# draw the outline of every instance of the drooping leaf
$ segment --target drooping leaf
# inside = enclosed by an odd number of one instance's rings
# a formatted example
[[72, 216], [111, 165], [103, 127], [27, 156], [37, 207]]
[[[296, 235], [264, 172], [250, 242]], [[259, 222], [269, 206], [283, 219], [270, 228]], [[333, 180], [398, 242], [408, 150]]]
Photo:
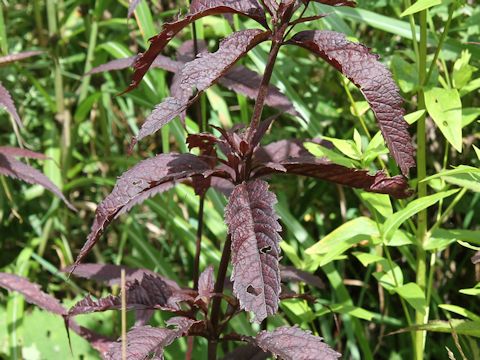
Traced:
[[85, 264], [80, 264], [74, 267], [73, 265], [62, 269], [62, 272], [69, 273], [75, 276], [93, 280], [105, 283], [111, 286], [120, 284], [121, 280], [121, 271], [125, 270], [125, 278], [127, 282], [132, 282], [136, 280], [141, 281], [145, 274], [157, 277], [169, 285], [169, 287], [176, 290], [181, 289], [175, 281], [165, 278], [150, 270], [146, 269], [137, 269], [124, 266], [108, 264], [87, 263]]
[[282, 229], [277, 220], [278, 218], [273, 207], [276, 202], [276, 196], [268, 190], [268, 184], [261, 180], [255, 180], [236, 186], [230, 196], [229, 201], [225, 209], [225, 220], [228, 227], [228, 231], [232, 238], [232, 260], [233, 268], [232, 277], [234, 293], [239, 300], [241, 308], [254, 313], [253, 321], [260, 323], [268, 316], [277, 313], [280, 290], [280, 273], [278, 265], [280, 250], [279, 243], [281, 239], [278, 233]]
[[26, 149], [14, 147], [4, 146], [0, 146], [0, 154], [7, 155], [5, 156], [20, 157], [24, 157], [34, 159], [35, 159], [45, 160], [49, 158], [45, 155], [41, 153], [39, 153]]
[[264, 351], [269, 351], [283, 360], [316, 360], [320, 359], [325, 360], [333, 360], [338, 359], [341, 355], [332, 349], [322, 341], [322, 338], [314, 336], [309, 332], [296, 327], [281, 327], [271, 332], [267, 331], [263, 331], [256, 336], [256, 342]]
[[148, 198], [171, 188], [179, 181], [183, 181], [194, 175], [202, 175], [205, 171], [209, 170], [209, 166], [199, 158], [190, 154], [160, 154], [153, 158], [145, 160], [139, 163], [131, 169], [125, 172], [118, 180], [111, 194], [106, 197], [99, 205], [96, 210], [94, 222], [90, 233], [74, 264], [78, 265], [95, 244], [106, 227], [113, 219], [123, 212], [127, 211], [140, 202]]
[[175, 97], [169, 97], [159, 104], [147, 118], [140, 130], [136, 140], [138, 141], [149, 135], [157, 131], [163, 126], [185, 111], [192, 103], [191, 98], [195, 91], [203, 91], [207, 89], [211, 86], [221, 77], [244, 55], [255, 46], [268, 39], [271, 33], [260, 30], [254, 29], [241, 31], [232, 34], [221, 42], [218, 50], [213, 53], [202, 53], [194, 60], [185, 64], [180, 73], [178, 80], [179, 83], [175, 92]]
[[[126, 289], [126, 305], [127, 309], [141, 310], [148, 309], [155, 309], [155, 308], [175, 311], [179, 309], [176, 303], [177, 297], [174, 296], [174, 290], [158, 276], [144, 274], [141, 280], [135, 280], [127, 284]], [[101, 312], [116, 309], [122, 309], [121, 296], [109, 296], [95, 301], [89, 295], [87, 297], [76, 303], [68, 312], [70, 316], [95, 312]]]
[[[170, 324], [175, 325], [177, 329], [160, 328], [156, 328], [149, 326], [133, 327], [127, 334], [127, 360], [142, 360], [153, 357], [155, 359], [163, 359], [163, 349], [170, 344], [176, 339], [185, 335], [196, 321], [185, 318], [174, 318], [170, 320]], [[106, 360], [117, 360], [122, 358], [122, 348], [121, 339], [111, 345], [109, 350], [105, 357]]]
[[189, 13], [183, 18], [176, 21], [164, 24], [162, 32], [150, 39], [151, 43], [149, 49], [142, 55], [137, 60], [134, 65], [135, 69], [131, 83], [126, 91], [129, 91], [137, 87], [140, 82], [159, 53], [160, 54], [173, 37], [184, 28], [193, 22], [203, 17], [211, 15], [228, 14], [241, 14], [250, 17], [266, 27], [267, 27], [265, 15], [262, 8], [258, 2], [254, 0], [229, 0], [225, 1], [215, 0], [198, 0], [191, 3]]
[[[35, 305], [44, 310], [60, 316], [67, 316], [67, 311], [56, 298], [42, 291], [39, 285], [32, 283], [27, 279], [13, 274], [4, 273], [0, 273], [0, 287], [13, 291], [18, 292], [23, 295], [26, 301]], [[88, 329], [78, 325], [75, 321], [68, 321], [67, 323], [69, 328], [89, 342], [91, 346], [102, 354], [106, 353], [108, 347], [112, 342], [112, 340], [104, 336], [98, 334]]]
[[14, 103], [8, 90], [0, 83], [0, 106], [4, 107], [7, 111], [13, 118], [19, 127], [22, 128], [23, 124], [21, 119], [17, 111]]
[[41, 154], [35, 153], [28, 150], [20, 149], [16, 150], [10, 147], [0, 147], [0, 175], [8, 176], [17, 179], [19, 179], [31, 184], [38, 184], [50, 191], [62, 200], [71, 210], [76, 211], [75, 207], [68, 201], [57, 186], [51, 182], [51, 180], [42, 173], [36, 169], [15, 159], [13, 156], [20, 156], [40, 159], [44, 158]]
[[344, 34], [330, 31], [302, 31], [294, 36], [288, 43], [297, 45], [306, 48], [322, 58], [342, 73], [361, 90], [374, 112], [390, 152], [400, 167], [404, 175], [408, 175], [409, 169], [415, 166], [414, 151], [411, 138], [408, 129], [408, 125], [404, 119], [403, 101], [389, 71], [382, 63], [378, 61], [378, 56], [371, 53], [367, 47], [347, 40]]
[[[258, 149], [254, 155], [254, 159], [258, 167], [255, 171], [254, 177], [260, 177], [272, 174], [292, 174], [312, 177], [372, 192], [391, 195], [397, 198], [405, 198], [411, 195], [406, 179], [402, 176], [387, 177], [381, 170], [372, 176], [365, 170], [349, 168], [333, 163], [325, 158], [317, 158], [313, 156], [303, 147], [302, 142], [295, 140], [282, 140]], [[264, 166], [264, 164], [276, 163], [282, 166], [286, 171], [275, 170], [272, 166]]]
[[0, 59], [0, 66], [3, 66], [7, 64], [25, 59], [31, 57], [42, 54], [44, 52], [42, 51], [25, 51], [27, 52], [23, 52], [14, 54], [10, 54], [5, 56], [1, 56]]
[[0, 273], [0, 287], [21, 293], [27, 302], [34, 304], [43, 309], [52, 313], [60, 315], [65, 315], [66, 311], [57, 299], [42, 291], [39, 285], [32, 283], [27, 279], [23, 277], [7, 273]]
[[[223, 76], [218, 79], [218, 83], [228, 89], [252, 99], [256, 99], [261, 81], [261, 76], [257, 73], [241, 65], [236, 65], [226, 72]], [[171, 90], [172, 97], [175, 97], [180, 91], [179, 87], [180, 83], [180, 71], [186, 62], [193, 60], [192, 54], [184, 54], [176, 61], [159, 54], [152, 64], [150, 68], [160, 68], [167, 71], [176, 73], [172, 81]], [[266, 105], [294, 116], [300, 116], [293, 104], [276, 86], [270, 83], [267, 96], [265, 100]], [[92, 69], [84, 75], [90, 75], [110, 71], [125, 69], [131, 67], [137, 58], [137, 56], [133, 56], [127, 58], [115, 59]], [[204, 48], [200, 46], [200, 51]]]

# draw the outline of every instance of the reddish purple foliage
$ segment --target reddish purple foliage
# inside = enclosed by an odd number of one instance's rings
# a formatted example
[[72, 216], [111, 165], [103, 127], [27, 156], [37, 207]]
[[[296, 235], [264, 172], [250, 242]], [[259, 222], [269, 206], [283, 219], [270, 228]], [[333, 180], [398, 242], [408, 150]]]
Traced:
[[324, 59], [351, 80], [362, 92], [369, 103], [377, 118], [380, 128], [392, 155], [401, 168], [403, 174], [407, 176], [410, 168], [415, 167], [414, 151], [407, 123], [404, 119], [403, 100], [399, 94], [399, 90], [387, 68], [378, 61], [378, 56], [371, 53], [368, 48], [363, 45], [351, 42], [346, 39], [344, 34], [330, 31], [304, 31], [295, 35], [288, 43], [297, 45], [306, 48]]
[[341, 355], [332, 349], [326, 344], [322, 342], [322, 338], [314, 336], [310, 332], [304, 331], [297, 327], [281, 327], [271, 332], [263, 331], [256, 336], [256, 344], [265, 351], [269, 351], [284, 360], [333, 360], [338, 359]]
[[240, 184], [235, 187], [229, 199], [229, 203], [225, 209], [225, 220], [228, 227], [228, 231], [232, 238], [232, 258], [233, 270], [231, 278], [234, 284], [234, 293], [239, 300], [241, 308], [254, 313], [253, 321], [261, 323], [267, 316], [277, 313], [280, 290], [280, 274], [278, 265], [280, 250], [279, 243], [281, 239], [278, 233], [281, 229], [273, 205], [277, 202], [274, 194], [268, 191], [268, 184], [260, 179], [251, 182]]

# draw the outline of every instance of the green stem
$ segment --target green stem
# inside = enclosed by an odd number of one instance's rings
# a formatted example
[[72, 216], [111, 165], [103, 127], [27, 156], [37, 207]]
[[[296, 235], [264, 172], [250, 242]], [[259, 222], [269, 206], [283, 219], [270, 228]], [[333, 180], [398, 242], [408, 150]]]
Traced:
[[8, 54], [8, 45], [6, 31], [6, 26], [4, 18], [3, 7], [3, 2], [0, 8], [0, 46], [1, 52], [4, 56]]
[[[418, 64], [419, 58], [419, 50], [416, 31], [415, 20], [413, 13], [412, 15], [409, 15], [409, 22], [412, 35], [412, 38], [414, 50], [416, 56], [417, 62]], [[406, 9], [410, 7], [412, 5], [411, 0], [405, 0], [405, 7]]]
[[[94, 18], [92, 24], [91, 22], [89, 41], [86, 60], [84, 70], [84, 74], [91, 70], [97, 41], [98, 29], [98, 20], [96, 14], [93, 14]], [[83, 77], [80, 89], [79, 102], [80, 103], [85, 99], [87, 95], [91, 77], [90, 75]], [[85, 19], [88, 21], [88, 18]]]
[[[444, 29], [439, 40], [438, 45], [427, 75], [425, 79], [424, 84], [428, 83], [435, 67], [445, 40], [448, 33], [453, 16], [455, 6], [453, 2], [450, 7], [449, 12], [448, 18]], [[449, 74], [448, 73], [447, 69], [445, 69], [445, 73]]]
[[[417, 165], [418, 197], [419, 199], [427, 196], [427, 184], [421, 180], [426, 179], [426, 118], [424, 114], [419, 120], [417, 124]], [[420, 11], [420, 26], [419, 65], [419, 84], [420, 86], [418, 94], [418, 110], [425, 110], [424, 86], [426, 81], [427, 71], [427, 10]], [[418, 214], [416, 240], [417, 238], [417, 266], [416, 283], [424, 292], [426, 288], [426, 253], [423, 246], [427, 232], [427, 210], [425, 209]], [[426, 332], [424, 331], [416, 331], [415, 348], [415, 360], [423, 360]], [[424, 314], [420, 311], [416, 311], [415, 322], [418, 325], [423, 325], [428, 318], [428, 314]]]

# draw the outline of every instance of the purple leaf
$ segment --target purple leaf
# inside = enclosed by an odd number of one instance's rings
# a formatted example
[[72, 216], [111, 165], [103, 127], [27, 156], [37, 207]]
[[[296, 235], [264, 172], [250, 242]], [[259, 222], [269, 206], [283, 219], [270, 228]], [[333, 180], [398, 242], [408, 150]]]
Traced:
[[125, 270], [126, 282], [132, 282], [136, 280], [141, 281], [144, 275], [156, 276], [166, 283], [173, 289], [179, 290], [180, 288], [175, 281], [165, 278], [147, 269], [136, 269], [123, 266], [108, 264], [100, 264], [93, 263], [89, 264], [80, 264], [74, 268], [74, 266], [69, 266], [62, 270], [62, 272], [70, 273], [75, 276], [93, 280], [105, 283], [111, 286], [120, 284], [121, 280], [121, 270]]
[[16, 291], [22, 294], [27, 302], [34, 304], [43, 309], [52, 313], [60, 315], [65, 315], [66, 311], [57, 299], [48, 294], [44, 293], [41, 289], [39, 285], [32, 283], [27, 279], [13, 274], [4, 273], [0, 273], [0, 287], [7, 289], [11, 291]]
[[399, 90], [387, 68], [378, 60], [378, 56], [371, 53], [368, 48], [363, 45], [348, 41], [343, 34], [330, 31], [304, 31], [295, 35], [288, 43], [297, 45], [306, 48], [322, 58], [341, 72], [361, 90], [375, 114], [388, 147], [393, 157], [401, 168], [403, 174], [407, 176], [410, 168], [415, 167], [414, 152], [412, 140], [408, 131], [408, 125], [404, 118], [403, 100], [399, 94]]
[[17, 111], [14, 103], [8, 90], [0, 83], [0, 106], [3, 106], [7, 111], [13, 118], [19, 127], [22, 128], [23, 124], [21, 119]]
[[[138, 57], [138, 55], [125, 58], [115, 59], [110, 61], [106, 63], [93, 68], [85, 74], [85, 76], [111, 71], [118, 70], [122, 70], [133, 66], [134, 63]], [[183, 63], [176, 61], [162, 55], [158, 55], [152, 64], [151, 68], [160, 68], [170, 72], [177, 72], [183, 67]]]
[[[165, 328], [156, 328], [149, 326], [133, 327], [127, 334], [127, 360], [143, 360], [147, 358], [163, 359], [163, 349], [177, 339], [187, 334], [190, 328], [196, 321], [185, 318], [174, 318], [170, 320], [170, 324], [178, 327], [172, 330]], [[111, 345], [109, 350], [105, 357], [106, 360], [117, 360], [122, 358], [122, 348], [121, 339]]]
[[39, 153], [31, 151], [31, 150], [13, 147], [5, 146], [0, 146], [0, 154], [7, 155], [5, 156], [19, 157], [23, 157], [35, 159], [44, 160], [49, 159], [46, 155]]
[[83, 338], [89, 342], [92, 347], [96, 350], [104, 357], [112, 343], [114, 343], [114, 340], [110, 338], [96, 333], [84, 327], [78, 325], [75, 321], [69, 319], [68, 325], [73, 331]]
[[198, 284], [198, 296], [196, 300], [203, 297], [206, 303], [210, 299], [214, 292], [214, 268], [210, 265], [200, 274]]
[[2, 66], [7, 64], [25, 59], [31, 57], [42, 54], [44, 52], [42, 51], [25, 51], [27, 52], [23, 52], [14, 54], [10, 54], [5, 56], [1, 56], [0, 59], [0, 66]]
[[279, 243], [281, 239], [278, 233], [282, 230], [273, 206], [277, 202], [275, 195], [268, 190], [268, 184], [261, 180], [255, 180], [250, 182], [237, 185], [230, 196], [229, 201], [225, 209], [225, 220], [228, 227], [228, 231], [232, 238], [232, 258], [233, 270], [231, 278], [234, 284], [233, 289], [234, 293], [239, 300], [241, 308], [254, 313], [254, 321], [260, 323], [268, 316], [277, 313], [280, 290], [280, 273], [278, 265], [280, 250]]
[[139, 4], [141, 0], [131, 0], [129, 4], [128, 11], [128, 12], [127, 18], [130, 18], [133, 14], [136, 8]]
[[[257, 73], [240, 65], [236, 65], [222, 76], [218, 79], [218, 83], [228, 89], [252, 99], [256, 99], [261, 81], [261, 76]], [[158, 68], [175, 73], [170, 89], [172, 97], [178, 97], [181, 92], [180, 86], [181, 78], [180, 79], [181, 71], [186, 62], [190, 61], [194, 58], [192, 50], [192, 41], [187, 41], [181, 47], [185, 47], [180, 54], [180, 48], [178, 62], [162, 55], [158, 55], [151, 67]], [[269, 90], [265, 102], [267, 106], [274, 108], [294, 116], [301, 116], [296, 110], [292, 102], [274, 85], [269, 85]], [[116, 59], [96, 67], [87, 72], [85, 75], [89, 75], [116, 70], [120, 70], [131, 67], [137, 58], [137, 56], [133, 56], [128, 58]], [[205, 44], [200, 42], [199, 49], [202, 52], [205, 48], [201, 45]]]
[[97, 208], [93, 225], [89, 235], [75, 262], [75, 266], [78, 265], [95, 244], [108, 224], [121, 213], [129, 209], [134, 205], [139, 203], [147, 198], [169, 189], [176, 184], [177, 181], [183, 181], [194, 175], [202, 175], [205, 171], [209, 170], [209, 166], [199, 158], [190, 154], [160, 154], [153, 158], [142, 161], [119, 177], [113, 191], [101, 202]]
[[278, 5], [277, 0], [262, 0], [270, 14], [276, 19], [277, 14], [279, 7], [279, 3]]
[[298, 269], [292, 266], [281, 266], [280, 268], [282, 281], [299, 282], [303, 282], [310, 286], [315, 287], [319, 289], [325, 289], [325, 285], [321, 279], [317, 276], [308, 272]]
[[[163, 309], [173, 311], [179, 310], [176, 300], [173, 293], [175, 289], [170, 288], [160, 277], [145, 274], [141, 280], [135, 280], [127, 284], [126, 289], [126, 306], [129, 310], [133, 309], [137, 310], [152, 309]], [[102, 312], [115, 309], [121, 309], [121, 296], [109, 296], [96, 301], [88, 296], [77, 303], [69, 310], [68, 315], [73, 316], [95, 312]]]
[[147, 118], [140, 130], [136, 140], [138, 141], [149, 135], [157, 131], [163, 126], [185, 111], [192, 103], [191, 97], [194, 95], [194, 91], [203, 91], [207, 89], [211, 86], [246, 53], [255, 46], [268, 39], [271, 33], [260, 30], [244, 30], [232, 34], [221, 42], [218, 50], [214, 53], [201, 53], [198, 58], [185, 64], [179, 75], [177, 88], [175, 91], [175, 97], [169, 97], [159, 104]]
[[[367, 170], [354, 169], [335, 164], [324, 158], [317, 158], [312, 155], [303, 147], [302, 142], [295, 140], [282, 140], [264, 147], [259, 148], [254, 155], [254, 161], [260, 166], [255, 170], [254, 177], [260, 177], [274, 173], [279, 174], [292, 174], [312, 177], [356, 188], [363, 189], [370, 192], [392, 195], [397, 198], [405, 198], [411, 196], [411, 192], [408, 186], [406, 179], [402, 176], [387, 177], [382, 170], [371, 176]], [[276, 163], [284, 167], [277, 170], [271, 164]]]
[[206, 16], [232, 13], [245, 15], [257, 21], [264, 26], [267, 27], [265, 15], [262, 8], [258, 2], [254, 0], [200, 0], [191, 2], [189, 13], [183, 18], [173, 22], [164, 24], [162, 32], [150, 39], [151, 43], [149, 48], [134, 64], [135, 70], [131, 84], [126, 91], [136, 88], [159, 53], [160, 54], [173, 37], [184, 28], [193, 22], [201, 18]]
[[42, 155], [26, 150], [20, 149], [16, 151], [9, 147], [0, 147], [0, 175], [3, 175], [22, 180], [28, 183], [40, 185], [50, 191], [62, 200], [72, 211], [76, 211], [75, 207], [68, 201], [57, 186], [51, 182], [49, 178], [36, 169], [15, 159], [13, 156], [22, 156], [36, 158], [42, 158]]
[[263, 331], [256, 336], [256, 344], [265, 351], [269, 351], [283, 360], [334, 360], [342, 356], [322, 341], [322, 338], [314, 336], [309, 332], [302, 330], [297, 327], [281, 327], [271, 332]]

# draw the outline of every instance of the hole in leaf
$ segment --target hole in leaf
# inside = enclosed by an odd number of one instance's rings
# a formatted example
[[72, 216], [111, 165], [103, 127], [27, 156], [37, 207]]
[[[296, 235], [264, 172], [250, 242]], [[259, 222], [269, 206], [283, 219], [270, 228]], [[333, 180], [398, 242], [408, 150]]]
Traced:
[[443, 124], [446, 128], [448, 125], [447, 121], [443, 121], [442, 125]]
[[266, 254], [272, 251], [272, 247], [270, 246], [266, 246], [260, 249], [260, 253]]
[[252, 286], [250, 284], [247, 288], [247, 292], [250, 294], [255, 295], [253, 296], [257, 296], [262, 292], [258, 289], [256, 289]]

